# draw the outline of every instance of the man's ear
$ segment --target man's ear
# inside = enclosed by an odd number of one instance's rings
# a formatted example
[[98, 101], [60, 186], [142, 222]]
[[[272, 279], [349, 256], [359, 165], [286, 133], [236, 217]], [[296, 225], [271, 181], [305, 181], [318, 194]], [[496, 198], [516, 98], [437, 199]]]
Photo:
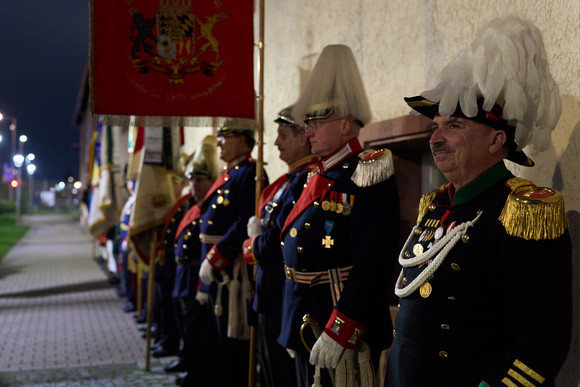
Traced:
[[494, 154], [495, 153], [503, 147], [507, 140], [507, 137], [505, 132], [501, 130], [494, 130], [493, 134], [490, 140], [489, 146], [489, 150], [490, 154]]
[[352, 119], [348, 118], [342, 118], [340, 122], [340, 128], [341, 134], [345, 137], [346, 137], [350, 136], [352, 131], [354, 127], [353, 124]]
[[299, 143], [301, 147], [304, 147], [309, 146], [309, 140], [307, 136], [305, 131], [301, 131], [298, 133], [299, 139]]

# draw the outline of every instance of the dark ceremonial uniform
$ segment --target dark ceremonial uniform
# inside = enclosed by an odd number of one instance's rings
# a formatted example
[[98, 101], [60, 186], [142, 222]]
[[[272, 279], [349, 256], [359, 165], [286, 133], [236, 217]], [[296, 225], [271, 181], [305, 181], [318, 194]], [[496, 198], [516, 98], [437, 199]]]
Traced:
[[192, 204], [179, 225], [175, 237], [174, 251], [176, 265], [176, 276], [172, 296], [176, 299], [180, 309], [180, 325], [183, 344], [180, 357], [188, 372], [185, 385], [187, 385], [192, 377], [198, 385], [210, 386], [209, 373], [210, 366], [205, 356], [210, 344], [208, 340], [208, 327], [209, 319], [213, 318], [208, 305], [201, 305], [195, 298], [199, 284], [199, 270], [201, 262], [201, 243], [199, 237], [199, 219], [201, 215], [201, 208], [196, 204]]
[[123, 246], [127, 245], [128, 241], [129, 223], [132, 210], [135, 200], [135, 196], [131, 195], [128, 199], [123, 208], [120, 217], [120, 237], [119, 250], [118, 252], [121, 258], [121, 279], [122, 287], [127, 298], [127, 303], [124, 307], [124, 310], [128, 311], [135, 310], [136, 302], [136, 284], [134, 264], [130, 261], [128, 248], [123, 249]]
[[159, 248], [162, 255], [156, 267], [155, 276], [155, 302], [154, 307], [157, 312], [158, 330], [158, 343], [166, 352], [170, 353], [176, 352], [179, 348], [180, 339], [179, 335], [177, 306], [172, 296], [174, 286], [176, 271], [176, 267], [174, 251], [174, 241], [176, 237], [177, 228], [189, 207], [192, 200], [192, 195], [186, 195], [179, 198], [166, 215], [164, 222], [164, 227], [162, 233], [162, 241]]
[[[210, 189], [203, 203], [200, 230], [200, 239], [202, 243], [202, 258], [208, 259], [212, 266], [220, 271], [225, 270], [231, 280], [233, 276], [233, 263], [236, 258], [241, 259], [243, 241], [247, 238], [247, 224], [250, 217], [254, 214], [256, 165], [248, 153], [230, 163], [230, 168], [222, 173]], [[228, 286], [219, 289], [215, 282], [211, 284], [210, 305], [213, 309], [221, 309], [223, 313], [214, 319], [215, 330], [219, 336], [213, 345], [217, 346], [220, 358], [215, 363], [220, 369], [214, 376], [218, 385], [247, 385], [247, 380], [249, 353], [249, 341], [227, 338], [228, 312]], [[218, 280], [222, 281], [221, 275], [216, 271]], [[265, 176], [265, 186], [269, 182]], [[246, 308], [246, 304], [239, 307]], [[246, 270], [246, 266], [241, 269]]]
[[531, 182], [514, 177], [501, 162], [456, 192], [447, 184], [421, 198], [418, 223], [402, 251], [399, 260], [404, 267], [397, 283], [396, 292], [400, 297], [400, 308], [395, 321], [395, 337], [387, 363], [387, 383], [388, 387], [441, 386], [554, 386], [554, 378], [564, 361], [569, 348], [571, 327], [571, 249], [562, 197], [553, 190], [535, 187]]
[[285, 220], [301, 193], [308, 173], [314, 169], [318, 160], [316, 156], [310, 155], [290, 166], [291, 171], [283, 175], [264, 189], [260, 198], [260, 210], [263, 233], [255, 238], [248, 238], [244, 243], [244, 260], [249, 263], [257, 263], [254, 304], [253, 309], [259, 313], [260, 342], [259, 359], [261, 366], [260, 370], [266, 386], [296, 386], [294, 363], [284, 348], [276, 342], [280, 332], [282, 292], [285, 278], [283, 260], [280, 245], [280, 233]]
[[[396, 256], [399, 233], [399, 203], [396, 184], [393, 174], [392, 159], [388, 150], [362, 152], [358, 139], [352, 139], [333, 154], [319, 162], [319, 170], [310, 177], [298, 201], [286, 220], [281, 236], [286, 279], [283, 297], [282, 324], [279, 342], [282, 346], [298, 351], [296, 356], [308, 359], [308, 353], [300, 338], [300, 330], [304, 315], [308, 314], [317, 321], [321, 329], [326, 325], [328, 334], [346, 348], [355, 349], [364, 335], [376, 362], [381, 350], [386, 349], [390, 341], [390, 322], [388, 302], [388, 289]], [[308, 383], [312, 383], [312, 375], [307, 375]]]

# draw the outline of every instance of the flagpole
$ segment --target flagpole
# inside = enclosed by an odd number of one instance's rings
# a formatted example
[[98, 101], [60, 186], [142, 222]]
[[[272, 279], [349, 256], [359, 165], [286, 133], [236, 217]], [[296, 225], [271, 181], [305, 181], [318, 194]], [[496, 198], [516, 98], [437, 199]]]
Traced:
[[155, 274], [155, 254], [157, 243], [157, 230], [155, 230], [151, 241], [149, 259], [149, 272], [148, 285], [147, 298], [146, 321], [147, 326], [146, 333], [146, 364], [145, 368], [146, 372], [150, 372], [150, 360], [151, 338], [152, 338], [151, 331], [153, 316], [153, 298]]
[[[257, 70], [259, 82], [257, 101], [258, 152], [257, 157], [256, 182], [255, 205], [255, 215], [258, 219], [260, 216], [259, 202], [264, 180], [263, 161], [264, 109], [264, 39], [264, 26], [265, 0], [259, 0], [259, 31], [258, 54], [258, 68]], [[256, 387], [256, 374], [257, 330], [257, 326], [253, 324], [250, 328], [250, 338], [248, 384], [249, 387]], [[254, 278], [253, 285], [255, 285], [255, 278], [256, 268], [254, 265]], [[257, 320], [255, 324], [259, 324]]]

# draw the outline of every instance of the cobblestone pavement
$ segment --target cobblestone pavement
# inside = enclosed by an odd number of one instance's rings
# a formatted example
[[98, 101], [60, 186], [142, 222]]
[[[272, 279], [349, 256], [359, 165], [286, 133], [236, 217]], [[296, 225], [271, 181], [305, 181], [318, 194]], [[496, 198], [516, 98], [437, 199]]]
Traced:
[[21, 222], [30, 226], [29, 231], [8, 253], [0, 263], [0, 387], [25, 386], [173, 386], [175, 376], [163, 373], [163, 366], [176, 358], [151, 359], [151, 372], [145, 372], [146, 343], [137, 328], [133, 315], [122, 312], [123, 300], [117, 296], [115, 287], [109, 284], [104, 273], [94, 260], [93, 240], [79, 224], [77, 217], [62, 215], [23, 216]]

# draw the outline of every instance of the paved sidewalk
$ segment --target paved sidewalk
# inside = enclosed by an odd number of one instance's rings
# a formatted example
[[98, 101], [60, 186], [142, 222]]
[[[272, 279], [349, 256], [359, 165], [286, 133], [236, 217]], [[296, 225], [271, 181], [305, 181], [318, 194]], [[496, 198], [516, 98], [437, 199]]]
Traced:
[[123, 313], [121, 309], [124, 301], [117, 296], [115, 287], [108, 284], [106, 277], [93, 258], [93, 239], [80, 226], [77, 217], [61, 215], [35, 215], [22, 217], [22, 222], [30, 226], [30, 230], [8, 253], [0, 264], [0, 387], [11, 386], [173, 386], [174, 376], [163, 373], [163, 366], [176, 358], [151, 359], [151, 372], [144, 372], [146, 343], [137, 329], [132, 314]]

